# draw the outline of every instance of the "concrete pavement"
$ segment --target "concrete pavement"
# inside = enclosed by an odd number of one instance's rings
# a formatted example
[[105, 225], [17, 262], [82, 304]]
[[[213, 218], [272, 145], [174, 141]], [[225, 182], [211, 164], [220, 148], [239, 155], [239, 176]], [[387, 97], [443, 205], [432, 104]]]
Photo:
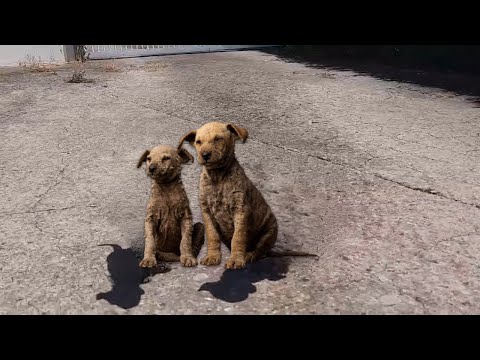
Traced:
[[[479, 313], [480, 203], [480, 136], [479, 109], [468, 99], [445, 91], [410, 84], [384, 81], [351, 72], [309, 68], [256, 51], [172, 56], [115, 61], [119, 71], [110, 73], [106, 62], [88, 62], [86, 76], [95, 79], [95, 83], [69, 84], [64, 81], [72, 74], [72, 66], [61, 66], [53, 73], [31, 73], [27, 70], [0, 70], [0, 314], [436, 314]], [[239, 272], [224, 272], [224, 266], [185, 268], [175, 263], [157, 274], [146, 274], [136, 267], [136, 256], [143, 246], [143, 221], [150, 183], [142, 170], [136, 170], [136, 161], [145, 149], [161, 143], [175, 145], [183, 134], [211, 120], [230, 121], [246, 127], [251, 132], [248, 142], [237, 146], [237, 157], [272, 207], [280, 223], [279, 247], [319, 253], [320, 259], [300, 258], [268, 259]], [[199, 164], [184, 167], [183, 176], [196, 222], [201, 220], [198, 202]]]

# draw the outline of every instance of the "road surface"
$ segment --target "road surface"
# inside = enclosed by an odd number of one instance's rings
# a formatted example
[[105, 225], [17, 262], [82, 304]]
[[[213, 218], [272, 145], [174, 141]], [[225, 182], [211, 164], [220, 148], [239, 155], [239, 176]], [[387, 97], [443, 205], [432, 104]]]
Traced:
[[[58, 67], [56, 73], [9, 69], [0, 70], [0, 314], [457, 314], [480, 313], [480, 124], [477, 103], [443, 90], [384, 80], [353, 72], [306, 67], [257, 51], [247, 51], [119, 60], [87, 63], [86, 75], [93, 83], [70, 84], [65, 81], [72, 73], [72, 65]], [[314, 252], [320, 259], [300, 258], [267, 259], [240, 272], [224, 271], [223, 266], [187, 268], [174, 264], [156, 274], [146, 274], [137, 267], [143, 244], [143, 224], [150, 183], [143, 170], [136, 169], [136, 162], [145, 149], [160, 144], [175, 144], [184, 133], [212, 120], [228, 121], [248, 128], [250, 140], [237, 146], [237, 158], [270, 204], [280, 223], [279, 247]], [[196, 221], [201, 220], [198, 199], [199, 164], [184, 167], [183, 177]]]

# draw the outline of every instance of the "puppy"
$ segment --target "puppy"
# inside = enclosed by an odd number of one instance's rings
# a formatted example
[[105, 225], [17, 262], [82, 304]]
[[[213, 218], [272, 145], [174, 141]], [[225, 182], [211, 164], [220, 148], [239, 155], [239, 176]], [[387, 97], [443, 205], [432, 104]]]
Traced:
[[205, 265], [218, 265], [221, 260], [220, 245], [222, 241], [231, 251], [231, 255], [224, 266], [228, 269], [239, 269], [244, 268], [247, 262], [252, 262], [264, 256], [283, 256], [287, 255], [300, 256], [316, 256], [311, 254], [289, 251], [282, 253], [273, 253], [271, 249], [277, 240], [278, 226], [276, 218], [260, 192], [248, 178], [235, 156], [235, 142], [240, 139], [244, 143], [248, 137], [247, 130], [230, 123], [211, 122], [202, 126], [198, 130], [189, 132], [180, 140], [179, 149], [186, 140], [196, 149], [199, 163], [203, 166], [200, 182], [200, 201], [207, 239], [207, 254], [200, 262]]
[[171, 262], [180, 261], [183, 266], [189, 267], [197, 265], [197, 258], [204, 241], [204, 229], [203, 224], [197, 223], [192, 227], [192, 215], [188, 198], [181, 179], [181, 166], [193, 160], [193, 156], [186, 150], [181, 148], [177, 149], [169, 146], [161, 145], [145, 152], [138, 161], [137, 169], [146, 161], [146, 173], [152, 180], [150, 197], [147, 206], [145, 224], [145, 241], [144, 258], [140, 263], [140, 267], [155, 267], [157, 262], [156, 257], [161, 261]]

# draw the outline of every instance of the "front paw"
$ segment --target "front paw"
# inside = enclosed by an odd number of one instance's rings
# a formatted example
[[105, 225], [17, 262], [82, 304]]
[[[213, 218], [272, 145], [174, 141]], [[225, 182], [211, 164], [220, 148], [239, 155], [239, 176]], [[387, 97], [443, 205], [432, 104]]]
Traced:
[[247, 252], [245, 256], [245, 261], [248, 263], [252, 263], [258, 260], [258, 254], [254, 251], [250, 251], [252, 252]]
[[191, 255], [181, 255], [180, 257], [180, 261], [183, 266], [188, 267], [192, 267], [197, 265], [197, 261], [196, 258]]
[[231, 256], [227, 261], [225, 265], [225, 268], [228, 269], [241, 269], [245, 267], [246, 265], [246, 260], [244, 256], [240, 256], [236, 255], [238, 256]]
[[151, 268], [156, 267], [157, 263], [155, 256], [147, 256], [140, 262], [139, 266], [143, 268]]
[[201, 263], [202, 265], [211, 266], [219, 265], [221, 261], [221, 254], [219, 251], [218, 253], [208, 254], [201, 260]]

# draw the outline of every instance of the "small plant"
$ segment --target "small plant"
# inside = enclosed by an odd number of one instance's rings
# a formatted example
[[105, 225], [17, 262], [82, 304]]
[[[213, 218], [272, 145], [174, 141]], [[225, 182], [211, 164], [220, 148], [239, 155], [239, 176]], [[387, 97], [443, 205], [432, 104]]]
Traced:
[[86, 78], [86, 71], [84, 63], [81, 61], [76, 61], [74, 64], [74, 70], [72, 76], [65, 82], [70, 83], [90, 83], [95, 82], [93, 81], [95, 80]]
[[111, 62], [106, 63], [104, 67], [104, 71], [109, 72], [118, 72], [120, 71], [120, 67], [118, 66], [117, 65], [114, 61], [109, 61]]
[[334, 74], [322, 72], [315, 75], [319, 76], [320, 78], [329, 79], [335, 79], [336, 77], [336, 75]]
[[56, 76], [56, 72], [54, 68], [57, 65], [53, 64], [52, 65], [52, 61], [49, 63], [43, 62], [40, 56], [37, 59], [36, 57], [29, 54], [27, 54], [24, 61], [19, 61], [19, 66], [29, 69], [32, 72], [45, 72], [52, 73]]
[[168, 66], [166, 63], [156, 62], [152, 62], [154, 63], [149, 63], [144, 65], [143, 68], [143, 70], [150, 72], [158, 71], [159, 70], [164, 68]]

